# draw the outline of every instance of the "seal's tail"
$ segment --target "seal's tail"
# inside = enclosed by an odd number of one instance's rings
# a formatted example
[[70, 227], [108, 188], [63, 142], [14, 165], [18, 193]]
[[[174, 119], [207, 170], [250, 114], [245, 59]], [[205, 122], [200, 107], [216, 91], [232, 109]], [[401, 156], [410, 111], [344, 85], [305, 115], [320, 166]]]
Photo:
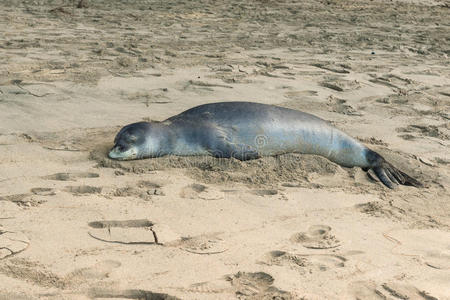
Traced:
[[404, 185], [413, 186], [418, 188], [425, 187], [422, 183], [403, 172], [399, 170], [385, 160], [382, 156], [375, 152], [370, 150], [370, 153], [368, 153], [368, 159], [371, 163], [372, 167], [364, 169], [367, 171], [370, 169], [372, 169], [381, 182], [389, 188], [393, 189], [397, 185]]

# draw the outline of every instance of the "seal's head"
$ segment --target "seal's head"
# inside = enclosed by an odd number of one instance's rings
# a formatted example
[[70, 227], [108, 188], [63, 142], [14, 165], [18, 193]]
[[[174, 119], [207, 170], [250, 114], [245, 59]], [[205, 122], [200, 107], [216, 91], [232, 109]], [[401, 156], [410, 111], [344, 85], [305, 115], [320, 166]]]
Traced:
[[154, 156], [158, 151], [160, 145], [158, 135], [159, 130], [155, 130], [157, 126], [153, 126], [152, 123], [142, 122], [137, 122], [123, 127], [116, 136], [114, 142], [114, 147], [110, 150], [109, 155], [110, 158], [120, 160], [126, 160], [139, 159]]

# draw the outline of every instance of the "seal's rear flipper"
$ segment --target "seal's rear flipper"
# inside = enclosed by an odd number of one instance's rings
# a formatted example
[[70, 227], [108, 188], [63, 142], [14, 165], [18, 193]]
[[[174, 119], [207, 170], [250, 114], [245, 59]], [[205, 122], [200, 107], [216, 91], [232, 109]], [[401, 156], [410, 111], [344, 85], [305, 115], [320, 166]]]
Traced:
[[423, 187], [423, 184], [405, 173], [397, 169], [389, 163], [385, 162], [382, 166], [378, 167], [374, 167], [373, 170], [382, 183], [391, 189], [394, 188], [394, 185], [397, 184], [412, 186], [420, 188]]
[[380, 180], [383, 184], [392, 189], [394, 188], [396, 184], [412, 186], [419, 188], [424, 187], [422, 183], [411, 177], [405, 173], [399, 170], [385, 160], [382, 156], [375, 152], [370, 149], [367, 157], [369, 161], [373, 167], [369, 168], [364, 168], [365, 172], [372, 168], [376, 175]]

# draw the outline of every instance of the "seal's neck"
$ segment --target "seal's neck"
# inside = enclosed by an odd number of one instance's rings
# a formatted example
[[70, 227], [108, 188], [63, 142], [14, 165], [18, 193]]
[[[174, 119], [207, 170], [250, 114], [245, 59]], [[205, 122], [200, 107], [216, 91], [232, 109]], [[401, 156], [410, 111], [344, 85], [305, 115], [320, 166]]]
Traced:
[[172, 151], [175, 138], [175, 134], [173, 129], [171, 128], [170, 124], [166, 124], [163, 122], [151, 122], [149, 128], [150, 132], [147, 133], [145, 142], [142, 148], [141, 158], [158, 157], [168, 155], [174, 153]]
[[165, 121], [161, 123], [167, 126], [165, 130], [167, 135], [165, 139], [166, 146], [164, 149], [168, 152], [164, 155], [170, 154], [180, 156], [188, 156], [207, 155], [210, 153], [205, 149], [204, 144], [207, 140], [207, 134], [205, 133], [205, 129], [201, 124], [185, 122], [177, 122]]

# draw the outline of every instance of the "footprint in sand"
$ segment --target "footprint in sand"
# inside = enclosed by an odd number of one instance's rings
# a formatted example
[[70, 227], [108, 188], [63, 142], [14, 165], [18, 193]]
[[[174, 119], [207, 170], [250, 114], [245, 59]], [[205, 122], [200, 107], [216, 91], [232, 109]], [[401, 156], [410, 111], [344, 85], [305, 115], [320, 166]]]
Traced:
[[204, 192], [207, 188], [205, 185], [193, 183], [185, 187], [181, 190], [180, 195], [182, 198], [193, 199], [197, 198], [200, 193]]
[[342, 64], [335, 64], [334, 62], [330, 62], [326, 61], [327, 62], [322, 62], [312, 63], [311, 65], [315, 67], [329, 71], [340, 74], [347, 74], [351, 72], [348, 70], [351, 70], [350, 66]]
[[229, 293], [233, 293], [234, 289], [232, 288], [227, 280], [228, 280], [229, 276], [224, 277], [226, 278], [222, 278], [209, 281], [195, 283], [186, 288], [181, 288], [179, 289], [184, 292], [197, 293], [208, 294]]
[[120, 262], [112, 260], [104, 260], [106, 261], [101, 261], [90, 267], [83, 268], [77, 269], [66, 275], [64, 279], [68, 282], [77, 283], [95, 280], [101, 280], [107, 278], [112, 271], [117, 268], [121, 266]]
[[45, 266], [37, 262], [28, 260], [23, 258], [13, 258], [0, 265], [0, 272], [7, 276], [31, 282], [36, 285], [48, 288], [50, 287], [59, 289], [66, 288], [75, 287], [79, 289], [81, 285], [92, 285], [101, 280], [108, 278], [110, 273], [115, 269], [121, 266], [121, 262], [110, 260], [101, 261], [89, 267], [74, 270], [63, 277], [54, 273]]
[[250, 191], [250, 193], [255, 195], [262, 196], [270, 196], [277, 195], [278, 193], [278, 191], [274, 189], [261, 189], [259, 190], [254, 190]]
[[335, 236], [330, 233], [332, 229], [331, 227], [324, 225], [314, 225], [309, 228], [307, 232], [302, 232], [294, 234], [291, 238], [292, 242], [299, 243], [306, 248], [315, 249], [328, 249], [335, 248], [341, 245], [341, 243]]
[[57, 173], [42, 177], [43, 178], [48, 180], [63, 181], [75, 181], [80, 178], [98, 178], [100, 174], [88, 172], [80, 172], [78, 173]]
[[6, 219], [13, 219], [21, 212], [21, 208], [16, 204], [10, 201], [2, 201], [1, 197], [0, 200], [0, 213], [1, 211], [0, 217], [0, 221]]
[[27, 237], [23, 234], [19, 232], [8, 231], [0, 226], [0, 260], [10, 256], [14, 255], [23, 251], [28, 247], [30, 243]]
[[284, 93], [284, 96], [287, 98], [294, 100], [298, 100], [305, 99], [305, 97], [312, 96], [318, 96], [318, 92], [313, 90], [305, 90], [303, 91], [289, 91]]
[[193, 183], [181, 189], [180, 195], [182, 198], [191, 199], [214, 200], [218, 200], [223, 199], [223, 194], [224, 193], [209, 189], [207, 186], [201, 184]]
[[450, 247], [447, 251], [442, 251], [430, 250], [426, 252], [425, 262], [427, 266], [437, 269], [450, 269]]
[[98, 299], [112, 298], [129, 299], [143, 299], [166, 300], [180, 300], [180, 298], [163, 293], [152, 292], [150, 291], [137, 289], [119, 290], [111, 290], [99, 288], [91, 288], [88, 293], [89, 298]]
[[447, 124], [442, 124], [438, 126], [432, 125], [425, 125], [413, 124], [406, 127], [401, 127], [396, 129], [396, 131], [404, 134], [398, 135], [402, 138], [408, 140], [414, 139], [418, 137], [430, 137], [439, 139], [446, 140], [450, 139], [450, 136], [446, 132]]
[[176, 247], [191, 253], [203, 255], [216, 254], [222, 253], [228, 250], [225, 246], [224, 241], [218, 236], [222, 233], [214, 233], [190, 237], [182, 237], [178, 234], [174, 232], [167, 226], [163, 224], [156, 224], [146, 219], [138, 219], [134, 220], [127, 220], [123, 221], [111, 220], [95, 221], [88, 224], [92, 229], [87, 233], [93, 238], [104, 242], [134, 245], [162, 245], [170, 247]]
[[33, 194], [43, 196], [51, 196], [55, 195], [54, 189], [50, 188], [32, 188], [31, 191]]
[[228, 250], [226, 247], [224, 240], [218, 236], [222, 233], [212, 233], [191, 237], [182, 237], [178, 240], [168, 244], [170, 246], [177, 247], [188, 252], [195, 254], [205, 255], [222, 253]]
[[356, 299], [374, 300], [391, 299], [403, 299], [401, 300], [410, 299], [437, 300], [438, 298], [433, 296], [426, 291], [417, 289], [416, 287], [402, 283], [391, 282], [387, 283], [377, 284], [373, 282], [369, 281], [359, 281], [349, 284], [349, 290], [352, 295], [353, 294]]
[[97, 187], [85, 185], [80, 185], [82, 186], [65, 186], [67, 187], [63, 190], [65, 191], [73, 194], [74, 195], [93, 194], [97, 194], [101, 193], [102, 189], [102, 187]]
[[124, 197], [135, 196], [140, 198], [146, 201], [150, 201], [154, 196], [163, 196], [166, 194], [161, 190], [162, 185], [148, 181], [140, 181], [137, 185], [137, 187], [133, 186], [129, 186], [117, 188], [108, 193], [107, 192], [108, 196], [119, 197]]
[[150, 181], [139, 181], [137, 185], [137, 186], [142, 192], [140, 196], [141, 196], [142, 199], [142, 194], [150, 196], [164, 196], [165, 194], [162, 190], [163, 184], [158, 183]]
[[253, 273], [249, 272], [239, 272], [233, 275], [225, 277], [231, 284], [237, 297], [252, 297], [252, 299], [295, 299], [289, 292], [283, 291], [273, 286], [274, 278], [270, 274], [263, 272], [257, 272]]
[[354, 80], [346, 80], [339, 76], [333, 76], [329, 75], [331, 76], [326, 76], [325, 78], [321, 83], [322, 86], [339, 92], [349, 91], [356, 90], [361, 88], [361, 85], [358, 81]]
[[157, 189], [162, 187], [163, 186], [162, 184], [151, 181], [147, 181], [143, 180], [144, 181], [139, 181], [137, 185], [140, 188], [155, 188]]
[[158, 244], [159, 242], [155, 232], [152, 228], [154, 224], [150, 221], [146, 219], [139, 219], [135, 220], [126, 220], [122, 221], [112, 220], [95, 221], [88, 224], [92, 229], [88, 233], [91, 237], [104, 242], [124, 244]]
[[38, 262], [34, 261], [24, 258], [15, 257], [7, 260], [4, 263], [0, 264], [0, 274], [2, 274], [9, 277], [14, 278], [31, 283], [35, 286], [50, 288], [55, 288], [62, 289], [68, 287], [70, 283], [60, 276], [54, 273], [45, 266]]
[[284, 193], [276, 189], [254, 189], [252, 190], [220, 190], [224, 194], [232, 194], [232, 195], [246, 204], [257, 207], [267, 207], [273, 204], [273, 201], [278, 201], [280, 200], [285, 201], [289, 200]]
[[0, 196], [0, 201], [5, 201], [14, 203], [18, 205], [19, 206], [24, 206], [26, 207], [31, 206], [35, 206], [44, 202], [45, 202], [45, 200], [39, 199], [34, 199], [33, 195], [40, 196], [51, 196], [55, 195], [55, 193], [54, 189], [50, 188], [31, 188], [31, 193], [17, 194], [4, 196]]
[[370, 82], [388, 87], [392, 88], [396, 90], [401, 90], [405, 89], [407, 90], [409, 85], [414, 84], [413, 80], [412, 80], [408, 78], [403, 78], [399, 76], [392, 74], [383, 74], [382, 76], [378, 76], [374, 74], [369, 75], [374, 78], [369, 80]]
[[204, 282], [195, 283], [186, 288], [179, 289], [185, 292], [197, 293], [205, 294], [232, 293], [239, 299], [297, 299], [290, 293], [279, 289], [274, 286], [273, 287], [274, 279], [270, 274], [263, 272], [239, 272], [232, 275], [228, 275], [220, 279]]
[[331, 95], [331, 96], [328, 97], [328, 102], [327, 104], [329, 111], [336, 112], [342, 114], [354, 116], [362, 116], [362, 115], [359, 111], [361, 110], [358, 110], [354, 109], [351, 105], [347, 104], [347, 100], [342, 99], [335, 97]]
[[136, 244], [145, 245], [170, 245], [178, 242], [183, 239], [179, 235], [175, 233], [167, 226], [163, 224], [155, 224], [147, 219], [136, 219], [132, 220], [124, 220], [120, 221], [116, 220], [110, 220], [94, 221], [87, 224], [92, 228], [88, 233], [93, 238], [104, 242], [134, 245]]
[[319, 254], [293, 254], [283, 251], [276, 250], [268, 253], [265, 257], [263, 261], [258, 263], [269, 265], [286, 266], [294, 267], [303, 274], [309, 274], [314, 273], [319, 271], [321, 272], [337, 268], [341, 268], [345, 267], [345, 263], [347, 260], [345, 257], [337, 255]]
[[450, 241], [448, 237], [448, 233], [443, 230], [433, 229], [410, 229], [408, 230], [394, 230], [384, 233], [384, 237], [388, 239], [392, 244], [392, 248], [391, 252], [396, 255], [417, 257], [423, 264], [433, 269], [448, 270], [450, 269]]
[[0, 196], [0, 201], [10, 202], [15, 204], [20, 207], [25, 207], [25, 208], [29, 207], [38, 206], [38, 205], [46, 202], [45, 200], [41, 199], [35, 199], [35, 197], [31, 197], [34, 195], [29, 193], [27, 194], [17, 194], [4, 196]]
[[0, 196], [0, 201], [5, 201], [15, 203], [18, 205], [21, 203], [27, 202], [26, 199], [26, 198], [30, 198], [28, 197], [32, 195], [30, 194], [13, 194], [15, 195]]

